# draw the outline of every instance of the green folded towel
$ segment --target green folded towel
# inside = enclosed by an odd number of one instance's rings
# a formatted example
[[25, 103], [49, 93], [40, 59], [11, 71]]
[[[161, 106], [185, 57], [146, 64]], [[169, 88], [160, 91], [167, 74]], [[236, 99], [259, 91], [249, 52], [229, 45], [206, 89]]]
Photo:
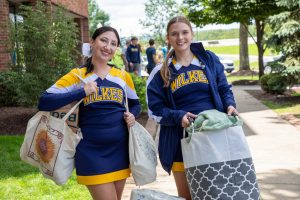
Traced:
[[189, 135], [193, 133], [193, 131], [203, 131], [218, 130], [227, 128], [233, 126], [242, 125], [243, 123], [244, 122], [237, 117], [235, 116], [228, 116], [227, 114], [214, 109], [213, 109], [211, 110], [204, 111], [198, 114], [196, 119], [195, 120], [186, 130], [189, 134]]

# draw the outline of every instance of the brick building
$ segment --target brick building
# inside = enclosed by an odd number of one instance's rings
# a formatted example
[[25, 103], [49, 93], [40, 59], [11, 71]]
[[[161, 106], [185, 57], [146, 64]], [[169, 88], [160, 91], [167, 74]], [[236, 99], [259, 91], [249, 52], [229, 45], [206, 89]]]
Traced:
[[[0, 71], [6, 70], [11, 63], [10, 51], [8, 52], [7, 42], [8, 38], [8, 29], [7, 25], [10, 19], [17, 15], [19, 5], [23, 3], [29, 3], [34, 4], [37, 0], [0, 0], [0, 26], [1, 24], [0, 33]], [[88, 18], [88, 0], [43, 0], [48, 3], [51, 9], [57, 5], [61, 5], [65, 7], [69, 12], [74, 19], [80, 29], [80, 40], [82, 43], [89, 42]]]

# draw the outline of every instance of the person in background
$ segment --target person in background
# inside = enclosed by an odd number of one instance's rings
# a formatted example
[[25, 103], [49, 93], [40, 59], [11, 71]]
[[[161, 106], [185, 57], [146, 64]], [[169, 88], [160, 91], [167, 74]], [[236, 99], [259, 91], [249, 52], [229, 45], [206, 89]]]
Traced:
[[133, 72], [133, 70], [130, 71], [130, 69], [128, 65], [128, 62], [126, 58], [126, 53], [127, 49], [131, 42], [130, 40], [126, 40], [125, 46], [122, 48], [121, 56], [123, 63], [124, 66], [126, 71], [129, 72]]
[[165, 61], [168, 51], [168, 49], [166, 43], [161, 49], [163, 54], [163, 58]]
[[148, 63], [146, 67], [147, 69], [147, 73], [150, 74], [153, 69], [158, 62], [156, 56], [156, 50], [154, 44], [155, 43], [153, 39], [150, 39], [149, 41], [149, 45], [150, 45], [146, 50], [147, 59]]
[[163, 169], [170, 174], [172, 171], [177, 187], [178, 195], [188, 200], [192, 199], [191, 198], [184, 169], [181, 146], [181, 140], [183, 136], [183, 129], [189, 126], [190, 122], [195, 118], [197, 114], [203, 111], [211, 109], [216, 109], [229, 115], [237, 114], [236, 106], [233, 94], [224, 74], [224, 67], [214, 53], [205, 50], [201, 43], [192, 43], [194, 36], [190, 22], [184, 17], [179, 16], [171, 19], [167, 25], [167, 38], [170, 45], [173, 49], [168, 54], [164, 63], [155, 67], [147, 80], [147, 97], [149, 116], [155, 120], [160, 124], [159, 150], [159, 156]]
[[131, 39], [131, 44], [128, 46], [126, 54], [126, 58], [128, 62], [130, 70], [133, 70], [134, 74], [140, 76], [141, 76], [141, 65], [140, 67], [141, 59], [141, 54], [140, 47], [138, 45], [138, 38], [134, 36]]
[[[113, 57], [120, 43], [118, 32], [113, 28], [108, 26], [104, 26], [95, 30], [91, 43], [92, 55], [83, 66], [72, 70], [61, 78], [52, 86], [44, 92], [40, 98], [38, 108], [43, 111], [51, 111], [66, 105], [72, 102], [84, 99], [79, 107], [79, 126], [82, 132], [83, 138], [76, 148], [75, 163], [77, 178], [77, 182], [87, 187], [94, 200], [120, 200], [126, 182], [126, 178], [130, 176], [128, 144], [128, 128], [134, 125], [135, 119], [141, 111], [141, 107], [135, 91], [133, 82], [130, 75], [126, 72], [119, 69], [112, 65], [108, 64], [109, 60]], [[125, 90], [127, 94], [129, 106], [129, 112], [126, 112], [125, 105]], [[86, 84], [81, 81], [82, 78]]]

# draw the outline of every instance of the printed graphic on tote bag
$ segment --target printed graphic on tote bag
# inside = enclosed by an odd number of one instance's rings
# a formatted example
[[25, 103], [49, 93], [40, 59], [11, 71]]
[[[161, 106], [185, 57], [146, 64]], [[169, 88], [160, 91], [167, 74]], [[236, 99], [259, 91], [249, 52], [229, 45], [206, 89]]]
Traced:
[[53, 176], [53, 172], [55, 167], [56, 160], [58, 155], [58, 152], [61, 146], [63, 139], [64, 135], [60, 132], [51, 128], [49, 125], [49, 122], [47, 117], [43, 115], [40, 120], [36, 130], [34, 134], [34, 138], [31, 143], [29, 151], [27, 155], [31, 158], [35, 160], [40, 162], [40, 165], [44, 173], [50, 176]]

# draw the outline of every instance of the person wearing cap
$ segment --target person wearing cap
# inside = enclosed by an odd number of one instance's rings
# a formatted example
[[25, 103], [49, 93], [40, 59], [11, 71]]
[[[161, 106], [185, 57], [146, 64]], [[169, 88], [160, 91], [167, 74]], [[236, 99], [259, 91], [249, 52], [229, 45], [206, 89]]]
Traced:
[[131, 72], [133, 71], [136, 75], [141, 76], [141, 68], [140, 64], [141, 62], [141, 58], [140, 53], [141, 55], [140, 49], [138, 46], [138, 38], [134, 36], [131, 39], [131, 43], [128, 47], [126, 53], [126, 58], [128, 62], [129, 72]]

